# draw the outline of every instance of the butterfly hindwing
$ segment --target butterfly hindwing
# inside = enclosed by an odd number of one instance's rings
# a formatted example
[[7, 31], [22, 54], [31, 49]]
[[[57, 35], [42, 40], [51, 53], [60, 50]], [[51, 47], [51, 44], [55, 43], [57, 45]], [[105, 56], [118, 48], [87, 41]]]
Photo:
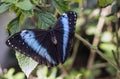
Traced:
[[74, 36], [75, 27], [76, 21], [77, 16], [75, 12], [69, 11], [71, 12], [67, 12], [62, 15], [61, 16], [57, 21], [52, 29], [48, 30], [32, 29], [23, 30], [15, 34], [8, 39], [6, 43], [7, 43], [7, 45], [15, 50], [19, 51], [21, 53], [31, 57], [35, 60], [40, 64], [44, 64], [48, 66], [54, 66], [59, 64], [60, 63], [64, 63], [67, 57], [67, 53], [68, 53], [71, 47], [71, 41], [73, 40]]

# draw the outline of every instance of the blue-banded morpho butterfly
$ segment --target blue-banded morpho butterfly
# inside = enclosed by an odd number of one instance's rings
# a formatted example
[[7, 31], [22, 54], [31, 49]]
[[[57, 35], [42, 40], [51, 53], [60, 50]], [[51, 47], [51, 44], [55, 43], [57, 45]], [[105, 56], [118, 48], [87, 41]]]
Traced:
[[6, 42], [7, 45], [13, 49], [23, 54], [32, 58], [40, 64], [42, 65], [46, 65], [50, 67], [53, 66], [55, 66], [61, 63], [64, 63], [65, 59], [66, 60], [68, 52], [70, 51], [71, 45], [71, 41], [73, 40], [75, 31], [75, 27], [76, 23], [77, 15], [75, 12], [71, 11], [64, 13], [58, 18], [58, 19], [53, 28], [49, 29], [50, 30], [36, 29], [29, 29], [23, 30], [11, 36]]

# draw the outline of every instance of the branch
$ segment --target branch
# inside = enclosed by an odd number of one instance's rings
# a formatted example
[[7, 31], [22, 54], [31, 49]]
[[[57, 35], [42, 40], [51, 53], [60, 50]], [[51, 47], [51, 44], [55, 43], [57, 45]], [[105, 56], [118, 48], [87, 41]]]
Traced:
[[87, 41], [79, 35], [76, 33], [75, 32], [75, 37], [81, 41], [89, 48], [95, 50], [97, 54], [98, 54], [109, 63], [116, 69], [118, 70], [118, 66], [117, 68], [116, 64], [113, 63], [112, 60], [105, 55], [99, 50], [98, 51], [97, 47], [95, 47], [92, 45]]

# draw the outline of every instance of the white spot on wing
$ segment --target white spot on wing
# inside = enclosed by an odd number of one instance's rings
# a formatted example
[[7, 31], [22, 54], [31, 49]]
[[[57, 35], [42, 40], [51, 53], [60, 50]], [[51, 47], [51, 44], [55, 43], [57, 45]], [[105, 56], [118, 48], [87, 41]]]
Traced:
[[10, 45], [11, 44], [9, 40], [7, 40], [8, 44]]
[[15, 47], [13, 45], [10, 46]]
[[74, 12], [74, 17], [77, 17], [75, 13]]
[[9, 39], [8, 42], [10, 42]]
[[8, 44], [10, 45], [12, 43], [9, 42]]

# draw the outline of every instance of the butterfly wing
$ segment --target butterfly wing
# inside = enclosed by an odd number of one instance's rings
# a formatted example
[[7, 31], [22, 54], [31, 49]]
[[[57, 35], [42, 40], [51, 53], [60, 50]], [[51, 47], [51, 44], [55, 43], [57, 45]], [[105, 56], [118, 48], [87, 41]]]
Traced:
[[[53, 58], [52, 56], [54, 53], [55, 50], [51, 50], [51, 49], [55, 49], [55, 47], [50, 40], [50, 36], [48, 31], [42, 30], [32, 30], [34, 29], [30, 30], [30, 29], [28, 30], [24, 30], [15, 34], [9, 38], [6, 42], [7, 45], [15, 50], [19, 51], [19, 52], [31, 57], [35, 60], [40, 64], [44, 64], [50, 66], [58, 65], [57, 64], [57, 57], [55, 56], [57, 56], [56, 54]], [[50, 47], [49, 48], [49, 49], [46, 48]], [[52, 51], [53, 53], [51, 53]]]
[[62, 15], [61, 16], [56, 23], [54, 29], [53, 27], [54, 31], [53, 29], [55, 35], [58, 42], [57, 49], [58, 47], [58, 53], [60, 53], [61, 57], [61, 61], [63, 64], [65, 60], [66, 60], [68, 52], [70, 51], [71, 47], [71, 43], [74, 37], [75, 29], [76, 22], [77, 16], [78, 15], [74, 12], [71, 11], [67, 12]]

